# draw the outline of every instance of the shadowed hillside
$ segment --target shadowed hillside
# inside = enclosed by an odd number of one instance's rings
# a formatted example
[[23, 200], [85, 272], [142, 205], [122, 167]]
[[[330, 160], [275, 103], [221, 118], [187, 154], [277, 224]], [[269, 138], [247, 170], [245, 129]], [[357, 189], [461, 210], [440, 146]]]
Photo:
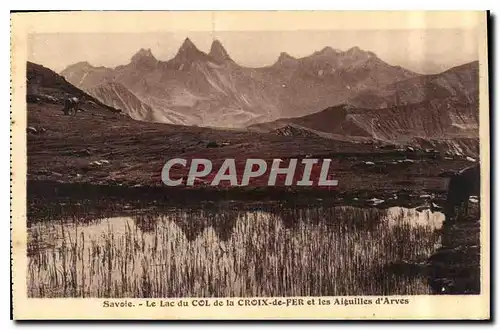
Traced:
[[122, 111], [104, 103], [92, 96], [71, 84], [63, 77], [57, 74], [51, 70], [35, 63], [27, 62], [27, 102], [32, 103], [37, 103], [44, 102], [56, 104], [63, 104], [66, 97], [71, 96], [79, 98], [84, 97], [87, 103], [97, 107], [117, 113]]

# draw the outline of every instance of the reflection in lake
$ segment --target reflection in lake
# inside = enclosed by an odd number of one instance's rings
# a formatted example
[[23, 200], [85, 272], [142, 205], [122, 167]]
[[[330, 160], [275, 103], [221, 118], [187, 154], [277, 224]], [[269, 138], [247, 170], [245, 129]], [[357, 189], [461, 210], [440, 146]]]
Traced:
[[205, 210], [177, 210], [164, 214], [151, 214], [103, 219], [84, 224], [77, 222], [47, 222], [32, 224], [29, 229], [28, 246], [28, 293], [30, 297], [145, 297], [304, 296], [394, 294], [430, 294], [425, 276], [398, 277], [388, 272], [386, 266], [394, 262], [419, 262], [426, 259], [439, 245], [440, 236], [437, 230], [445, 219], [441, 213], [395, 207], [387, 209], [354, 208], [345, 206], [303, 209], [272, 209], [249, 211], [231, 209]]

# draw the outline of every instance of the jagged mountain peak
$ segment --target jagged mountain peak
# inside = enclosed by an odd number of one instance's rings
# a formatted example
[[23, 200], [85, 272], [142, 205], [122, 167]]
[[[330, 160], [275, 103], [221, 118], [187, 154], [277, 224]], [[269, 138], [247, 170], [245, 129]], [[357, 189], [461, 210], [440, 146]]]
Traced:
[[296, 58], [292, 56], [285, 52], [281, 52], [278, 59], [279, 61], [282, 60], [297, 60]]
[[357, 46], [353, 46], [355, 47], [352, 47], [345, 52], [347, 53], [359, 53], [363, 52], [363, 50]]
[[187, 37], [183, 42], [180, 48], [179, 47], [179, 52], [182, 51], [194, 50], [198, 50], [194, 43], [193, 43], [189, 37]]
[[294, 57], [285, 52], [281, 52], [277, 60], [274, 65], [275, 66], [287, 66], [294, 65], [298, 63], [298, 59], [297, 59]]
[[137, 53], [132, 56], [131, 61], [134, 62], [145, 60], [152, 60], [156, 61], [156, 59], [152, 53], [150, 48], [147, 49], [141, 48]]
[[172, 60], [175, 64], [180, 61], [183, 62], [189, 62], [199, 60], [208, 60], [209, 56], [205, 53], [199, 50], [195, 45], [190, 39], [191, 38], [186, 38], [180, 47], [176, 55]]
[[362, 57], [367, 59], [372, 58], [377, 58], [376, 54], [372, 52], [363, 50], [357, 46], [354, 46], [346, 51], [345, 53], [344, 51], [344, 55], [351, 57]]
[[181, 56], [185, 55], [189, 56], [190, 55], [197, 55], [202, 54], [206, 55], [206, 54], [199, 50], [196, 46], [191, 40], [190, 38], [186, 38], [183, 42], [178, 51], [177, 56]]
[[93, 69], [94, 67], [87, 61], [83, 61], [70, 65], [66, 68], [61, 71], [60, 74], [64, 74], [67, 70], [72, 71], [84, 70]]
[[326, 46], [320, 50], [313, 53], [313, 55], [330, 56], [332, 56], [336, 55], [340, 53], [341, 52], [329, 46]]
[[215, 39], [212, 43], [209, 54], [213, 59], [219, 62], [232, 61], [232, 60], [220, 41]]
[[75, 66], [90, 67], [94, 67], [87, 61], [82, 61], [74, 64]]

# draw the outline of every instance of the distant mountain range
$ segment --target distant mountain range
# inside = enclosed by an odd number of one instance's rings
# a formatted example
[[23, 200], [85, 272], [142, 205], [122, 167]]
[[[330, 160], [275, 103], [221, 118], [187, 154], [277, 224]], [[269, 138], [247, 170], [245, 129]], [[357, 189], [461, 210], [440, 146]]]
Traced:
[[[374, 88], [364, 89], [343, 103], [327, 107], [319, 111], [300, 116], [290, 116], [264, 122], [258, 122], [247, 126], [248, 130], [284, 136], [307, 138], [323, 138], [352, 143], [385, 143], [401, 146], [411, 146], [434, 149], [462, 155], [477, 155], [479, 150], [479, 64], [477, 61], [456, 67], [439, 74], [416, 76]], [[96, 111], [109, 110], [115, 113], [122, 112], [124, 118], [129, 117], [137, 120], [155, 122], [174, 122], [178, 124], [192, 125], [190, 116], [172, 110], [162, 111], [155, 109], [137, 96], [121, 83], [110, 80], [81, 89], [69, 83], [67, 79], [40, 65], [27, 62], [27, 102], [62, 104], [67, 95], [86, 98], [87, 107], [94, 104]], [[210, 54], [198, 53], [199, 58], [211, 57], [213, 61], [232, 61], [222, 47], [215, 44]], [[281, 66], [296, 65], [296, 61], [282, 55], [277, 63], [271, 67], [264, 69], [271, 71]], [[191, 112], [200, 111], [199, 116], [209, 118], [208, 113], [203, 114], [200, 108], [204, 105], [200, 102], [192, 110], [186, 103], [185, 108]], [[228, 94], [226, 100], [237, 99], [236, 89], [234, 94]], [[182, 52], [168, 64], [173, 65], [174, 61], [186, 55]], [[216, 114], [218, 109], [205, 106], [206, 110]], [[153, 56], [143, 54], [138, 58], [142, 61]], [[99, 68], [100, 72], [104, 73], [111, 69]], [[197, 80], [191, 80], [192, 86], [196, 84]], [[97, 77], [97, 73], [89, 77]]]
[[450, 69], [439, 74], [415, 77], [379, 88], [364, 91], [344, 104], [329, 107], [317, 113], [295, 118], [283, 118], [270, 122], [252, 125], [250, 129], [266, 132], [274, 132], [280, 135], [295, 135], [299, 136], [315, 134], [336, 139], [359, 140], [374, 140], [401, 145], [414, 145], [427, 148], [437, 148], [459, 154], [478, 154], [479, 122], [479, 62], [473, 62]]
[[424, 75], [408, 79], [371, 89], [366, 89], [348, 102], [359, 107], [370, 108], [386, 108], [396, 106], [420, 103], [431, 100], [441, 100], [446, 99], [463, 104], [474, 104], [478, 102], [479, 92], [479, 64], [477, 60], [476, 61], [455, 67], [438, 74]]
[[[134, 119], [177, 124], [228, 127], [243, 127], [253, 124], [271, 121], [281, 118], [305, 116], [352, 99], [360, 103], [369, 98], [380, 97], [375, 101], [380, 107], [392, 97], [384, 88], [411, 79], [417, 79], [423, 76], [398, 66], [392, 66], [378, 58], [374, 53], [354, 47], [346, 51], [341, 51], [328, 47], [302, 58], [295, 58], [283, 52], [273, 65], [260, 68], [246, 68], [234, 62], [221, 43], [215, 39], [208, 54], [200, 50], [187, 38], [174, 57], [167, 61], [158, 61], [148, 49], [142, 49], [132, 56], [130, 63], [115, 68], [95, 67], [86, 62], [76, 63], [60, 72], [68, 81], [109, 105], [120, 108]], [[367, 96], [357, 96], [364, 91], [371, 93]]]
[[458, 66], [438, 74], [422, 75], [384, 62], [373, 53], [355, 47], [343, 52], [327, 47], [306, 57], [296, 58], [282, 52], [274, 65], [260, 68], [248, 68], [237, 65], [219, 41], [213, 41], [209, 54], [201, 51], [187, 38], [174, 57], [168, 61], [158, 61], [149, 50], [142, 49], [133, 56], [129, 64], [113, 68], [95, 67], [86, 62], [74, 64], [62, 71], [62, 77], [49, 70], [41, 71], [32, 63], [30, 89], [39, 88], [37, 73], [50, 77], [50, 86], [60, 84], [73, 89], [72, 95], [86, 93], [111, 109], [120, 109], [125, 114], [136, 120], [173, 124], [236, 128], [247, 128], [251, 130], [288, 136], [317, 137], [348, 141], [376, 141], [401, 145], [414, 145], [445, 150], [461, 154], [477, 154], [479, 129], [479, 65], [477, 61]]

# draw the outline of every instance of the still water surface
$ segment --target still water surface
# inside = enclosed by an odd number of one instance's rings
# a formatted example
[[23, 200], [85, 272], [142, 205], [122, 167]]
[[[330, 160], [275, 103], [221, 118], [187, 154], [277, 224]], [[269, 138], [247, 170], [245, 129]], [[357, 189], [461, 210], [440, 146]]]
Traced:
[[53, 221], [31, 224], [28, 234], [28, 292], [31, 297], [214, 297], [362, 295], [431, 294], [424, 275], [417, 273], [410, 275], [393, 274], [388, 266], [394, 263], [423, 263], [440, 245], [439, 229], [444, 221], [443, 213], [394, 207], [385, 210], [342, 206], [304, 209], [281, 209], [248, 211], [228, 210], [175, 210], [171, 212], [101, 219], [85, 223], [77, 221]]

